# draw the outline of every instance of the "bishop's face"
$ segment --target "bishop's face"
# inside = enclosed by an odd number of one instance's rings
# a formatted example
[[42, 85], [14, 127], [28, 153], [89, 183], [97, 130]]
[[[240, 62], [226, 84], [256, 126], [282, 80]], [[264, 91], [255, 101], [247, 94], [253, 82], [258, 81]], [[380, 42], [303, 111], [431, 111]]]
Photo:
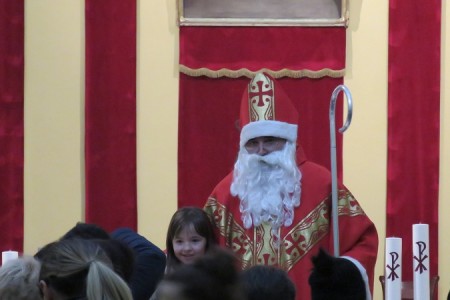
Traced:
[[245, 148], [249, 154], [257, 154], [263, 156], [272, 153], [272, 152], [282, 150], [286, 143], [286, 139], [276, 137], [268, 136], [258, 137], [251, 139], [245, 144]]

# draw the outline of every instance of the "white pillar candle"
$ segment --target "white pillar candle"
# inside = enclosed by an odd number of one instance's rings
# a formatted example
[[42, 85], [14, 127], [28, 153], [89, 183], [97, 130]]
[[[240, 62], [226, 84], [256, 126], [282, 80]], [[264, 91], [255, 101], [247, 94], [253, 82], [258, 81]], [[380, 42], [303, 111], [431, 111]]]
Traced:
[[413, 253], [414, 295], [415, 300], [430, 300], [430, 283], [429, 260], [430, 260], [429, 253], [429, 228], [428, 224], [413, 224]]
[[385, 300], [401, 300], [402, 278], [402, 239], [395, 237], [386, 237], [385, 262]]
[[18, 257], [18, 252], [16, 251], [3, 251], [2, 254], [2, 265], [6, 263], [6, 262], [10, 260], [17, 259]]

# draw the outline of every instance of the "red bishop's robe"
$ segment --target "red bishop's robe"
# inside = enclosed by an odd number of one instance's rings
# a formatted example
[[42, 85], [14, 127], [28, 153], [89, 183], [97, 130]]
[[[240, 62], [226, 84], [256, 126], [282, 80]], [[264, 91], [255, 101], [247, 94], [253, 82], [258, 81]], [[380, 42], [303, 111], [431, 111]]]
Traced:
[[[231, 173], [222, 180], [213, 191], [204, 208], [214, 221], [220, 245], [230, 248], [237, 254], [243, 269], [259, 264], [275, 265], [287, 271], [290, 277], [295, 283], [297, 291], [297, 299], [307, 300], [311, 298], [311, 293], [308, 279], [313, 266], [311, 260], [318, 252], [321, 247], [333, 255], [333, 240], [331, 226], [331, 173], [326, 168], [306, 160], [304, 155], [300, 149], [298, 156], [299, 167], [302, 174], [301, 195], [301, 202], [299, 207], [295, 208], [295, 214], [293, 224], [288, 227], [281, 226], [279, 249], [271, 244], [271, 228], [269, 224], [263, 224], [255, 228], [245, 229], [239, 211], [240, 200], [229, 193], [233, 175]], [[370, 288], [373, 292], [374, 267], [376, 261], [378, 246], [378, 238], [376, 229], [373, 223], [364, 212], [357, 201], [344, 185], [338, 184], [338, 196], [340, 251], [340, 256], [349, 256], [357, 260], [366, 268]]]

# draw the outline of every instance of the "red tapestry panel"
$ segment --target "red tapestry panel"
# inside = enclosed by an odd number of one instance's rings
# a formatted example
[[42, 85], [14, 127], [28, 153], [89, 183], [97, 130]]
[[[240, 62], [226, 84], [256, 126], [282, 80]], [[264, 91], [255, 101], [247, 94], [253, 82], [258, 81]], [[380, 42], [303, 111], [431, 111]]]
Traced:
[[86, 118], [85, 124], [86, 178], [86, 221], [98, 224], [110, 230], [120, 226], [125, 226], [136, 229], [137, 223], [137, 211], [136, 162], [136, 1], [86, 0], [86, 102], [85, 106]]
[[1, 0], [0, 5], [0, 146], [0, 207], [0, 225], [2, 232], [0, 239], [0, 251], [10, 250], [23, 251], [24, 209], [23, 199], [24, 159], [24, 0], [13, 1]]
[[388, 117], [387, 229], [386, 236], [402, 237], [403, 246], [403, 280], [412, 280], [413, 259], [412, 254], [412, 225], [418, 223], [429, 223], [430, 237], [429, 235], [430, 276], [438, 275], [438, 199], [439, 177], [439, 134], [440, 112], [440, 55], [441, 1], [437, 0], [428, 1], [424, 4], [414, 1], [390, 0], [389, 19], [389, 54]]

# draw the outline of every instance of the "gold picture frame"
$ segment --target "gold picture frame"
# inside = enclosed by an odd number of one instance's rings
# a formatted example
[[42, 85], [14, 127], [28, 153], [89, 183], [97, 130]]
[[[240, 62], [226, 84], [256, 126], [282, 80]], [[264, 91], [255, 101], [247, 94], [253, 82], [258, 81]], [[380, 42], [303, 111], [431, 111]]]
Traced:
[[178, 18], [178, 26], [299, 26], [320, 27], [329, 26], [348, 27], [348, 0], [177, 0]]

